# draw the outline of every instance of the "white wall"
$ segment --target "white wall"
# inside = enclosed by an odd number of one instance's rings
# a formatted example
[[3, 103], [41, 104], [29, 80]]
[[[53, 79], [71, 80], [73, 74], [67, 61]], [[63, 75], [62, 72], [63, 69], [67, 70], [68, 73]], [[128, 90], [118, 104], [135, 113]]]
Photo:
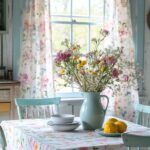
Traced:
[[150, 0], [145, 0], [145, 41], [144, 56], [144, 73], [145, 83], [145, 87], [146, 101], [148, 101], [149, 105], [150, 103], [150, 30], [147, 25], [146, 20], [147, 14], [150, 10]]

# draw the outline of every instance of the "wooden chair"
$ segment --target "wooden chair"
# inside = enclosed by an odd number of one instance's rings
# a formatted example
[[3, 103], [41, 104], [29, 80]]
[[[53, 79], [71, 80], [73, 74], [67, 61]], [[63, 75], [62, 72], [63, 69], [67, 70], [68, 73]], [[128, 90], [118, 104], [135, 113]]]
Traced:
[[15, 101], [17, 108], [19, 119], [32, 118], [43, 118], [50, 117], [54, 112], [53, 113], [53, 108], [49, 106], [55, 105], [57, 110], [57, 113], [59, 113], [59, 109], [58, 105], [60, 104], [60, 99], [62, 98], [58, 97], [54, 97], [56, 98], [50, 98], [34, 99], [29, 99], [19, 98], [15, 99]]
[[137, 104], [135, 108], [136, 112], [136, 123], [147, 127], [150, 127], [150, 106], [141, 104]]
[[129, 150], [131, 150], [132, 147], [143, 148], [147, 147], [148, 148], [149, 147], [150, 149], [150, 136], [135, 135], [128, 133], [123, 133], [122, 136], [123, 141], [125, 146], [129, 147]]
[[5, 150], [6, 148], [6, 141], [4, 133], [2, 127], [0, 125], [0, 149]]

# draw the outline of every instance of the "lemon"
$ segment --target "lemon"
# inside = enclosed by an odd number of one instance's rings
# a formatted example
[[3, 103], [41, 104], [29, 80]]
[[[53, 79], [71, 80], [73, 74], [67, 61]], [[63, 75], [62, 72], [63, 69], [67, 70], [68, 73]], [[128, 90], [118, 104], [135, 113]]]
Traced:
[[116, 124], [110, 121], [109, 121], [105, 123], [104, 126], [104, 133], [117, 133], [118, 131], [117, 125], [114, 125]]
[[115, 118], [109, 118], [107, 122], [116, 122], [119, 121]]
[[116, 121], [114, 124], [117, 126], [119, 134], [120, 133], [121, 133], [125, 132], [127, 128], [127, 124], [125, 122], [121, 121]]

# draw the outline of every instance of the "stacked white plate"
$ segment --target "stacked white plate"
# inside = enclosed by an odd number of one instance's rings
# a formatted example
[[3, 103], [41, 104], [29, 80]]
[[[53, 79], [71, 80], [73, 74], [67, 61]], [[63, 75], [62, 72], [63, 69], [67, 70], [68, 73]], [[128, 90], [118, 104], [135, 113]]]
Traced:
[[63, 115], [58, 114], [56, 115], [52, 115], [50, 119], [50, 120], [46, 123], [54, 129], [54, 130], [59, 131], [70, 131], [74, 130], [80, 125], [79, 122], [75, 121], [74, 120], [74, 115], [66, 114], [61, 114]]

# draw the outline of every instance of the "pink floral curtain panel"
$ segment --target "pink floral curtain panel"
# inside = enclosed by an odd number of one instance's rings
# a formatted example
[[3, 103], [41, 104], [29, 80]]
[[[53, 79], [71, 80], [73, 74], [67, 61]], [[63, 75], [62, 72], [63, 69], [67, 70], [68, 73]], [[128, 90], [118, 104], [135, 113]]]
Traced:
[[[134, 63], [134, 55], [135, 51], [133, 41], [132, 29], [130, 11], [130, 5], [129, 0], [105, 0], [105, 11], [104, 26], [110, 33], [109, 39], [107, 39], [107, 41], [106, 45], [116, 46], [123, 47], [123, 51], [125, 55], [125, 59], [130, 61]], [[115, 94], [114, 100], [114, 102], [112, 98], [111, 106], [110, 110], [116, 115], [122, 118], [129, 120], [133, 120], [135, 115], [134, 109], [135, 103], [138, 103], [138, 93], [136, 89], [136, 85], [132, 86], [133, 87], [126, 85], [122, 85], [119, 93]], [[125, 68], [124, 72], [128, 73], [124, 80], [129, 80], [130, 76], [127, 75], [131, 72], [129, 71], [134, 71], [129, 68]], [[110, 91], [109, 95], [111, 95]], [[108, 94], [108, 90], [107, 93]]]
[[23, 12], [23, 23], [22, 44], [19, 73], [19, 76], [21, 84], [21, 96], [24, 97], [30, 98], [39, 97], [47, 97], [53, 94], [53, 81], [52, 64], [52, 60], [51, 41], [51, 37], [50, 16], [50, 1], [48, 0], [26, 0], [26, 5]]

